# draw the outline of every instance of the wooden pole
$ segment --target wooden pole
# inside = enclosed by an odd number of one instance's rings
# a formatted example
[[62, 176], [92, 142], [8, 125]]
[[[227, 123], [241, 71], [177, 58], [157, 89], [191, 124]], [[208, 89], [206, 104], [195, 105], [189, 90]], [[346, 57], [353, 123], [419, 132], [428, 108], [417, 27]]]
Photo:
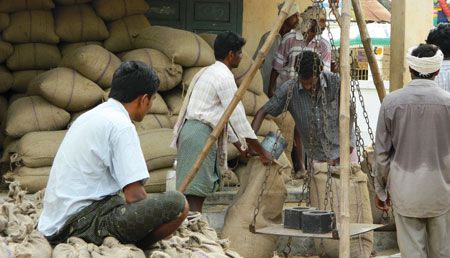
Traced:
[[340, 193], [341, 197], [340, 204], [340, 221], [339, 234], [340, 240], [339, 253], [339, 257], [344, 258], [350, 258], [350, 240], [349, 223], [350, 219], [349, 204], [349, 185], [350, 163], [350, 143], [349, 145], [350, 137], [350, 66], [349, 57], [350, 53], [349, 46], [350, 18], [350, 10], [351, 4], [350, 0], [343, 0], [341, 19], [340, 52], [340, 73], [341, 77], [340, 100], [340, 115], [339, 119], [340, 123], [340, 174], [341, 188]]
[[180, 193], [184, 193], [196, 175], [199, 169], [213, 145], [216, 141], [230, 117], [235, 108], [241, 100], [254, 76], [258, 70], [274, 41], [276, 36], [285, 20], [291, 7], [295, 0], [287, 0], [283, 6], [282, 10], [281, 10], [277, 20], [264, 44], [258, 53], [257, 57], [250, 70], [244, 79], [234, 97], [222, 116], [217, 125], [211, 133], [205, 145], [187, 174], [179, 189]]
[[379, 98], [380, 102], [382, 102], [386, 94], [384, 85], [375, 56], [373, 50], [372, 44], [367, 28], [365, 20], [363, 14], [361, 6], [360, 0], [351, 0], [356, 19], [360, 33], [361, 40], [363, 44], [370, 68], [374, 82]]

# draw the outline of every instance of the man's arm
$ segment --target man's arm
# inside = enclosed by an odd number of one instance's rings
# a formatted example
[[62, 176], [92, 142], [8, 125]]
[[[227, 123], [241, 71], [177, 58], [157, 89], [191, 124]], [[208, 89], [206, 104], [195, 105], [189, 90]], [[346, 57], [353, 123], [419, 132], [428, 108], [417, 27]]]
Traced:
[[[296, 177], [303, 177], [305, 174], [306, 176], [306, 170], [304, 165], [303, 156], [302, 144], [301, 140], [301, 136], [296, 127], [294, 129], [294, 140], [295, 148], [299, 165], [299, 171], [296, 171]], [[297, 173], [297, 172], [299, 172], [298, 176]]]
[[125, 199], [128, 204], [137, 202], [143, 200], [147, 198], [147, 195], [141, 181], [131, 183], [127, 185], [123, 188], [124, 196], [125, 194]]
[[269, 98], [273, 96], [274, 94], [274, 90], [277, 78], [278, 78], [279, 74], [275, 69], [272, 69], [270, 79], [268, 88], [268, 92]]

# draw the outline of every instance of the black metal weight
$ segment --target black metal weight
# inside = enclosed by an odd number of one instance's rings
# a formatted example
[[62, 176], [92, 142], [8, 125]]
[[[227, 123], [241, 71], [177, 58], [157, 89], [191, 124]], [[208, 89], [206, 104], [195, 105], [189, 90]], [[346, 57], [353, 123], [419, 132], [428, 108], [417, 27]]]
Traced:
[[301, 228], [302, 230], [302, 213], [306, 211], [311, 211], [317, 209], [313, 207], [299, 206], [297, 207], [291, 207], [284, 209], [284, 223], [283, 223], [285, 228], [296, 229], [300, 230]]
[[323, 234], [328, 233], [332, 231], [332, 225], [334, 214], [333, 212], [325, 210], [314, 210], [308, 211], [303, 212], [302, 217], [302, 231], [305, 233], [319, 234]]

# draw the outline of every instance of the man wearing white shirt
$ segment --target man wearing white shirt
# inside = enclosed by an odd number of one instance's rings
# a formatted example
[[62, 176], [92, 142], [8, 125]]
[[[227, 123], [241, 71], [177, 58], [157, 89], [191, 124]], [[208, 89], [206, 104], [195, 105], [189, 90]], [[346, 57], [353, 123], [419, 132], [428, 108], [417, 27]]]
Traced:
[[[153, 69], [141, 62], [123, 62], [113, 76], [112, 86], [109, 100], [79, 117], [69, 129], [56, 155], [50, 174], [44, 198], [43, 211], [38, 224], [38, 230], [53, 244], [64, 242], [71, 236], [81, 237], [84, 241], [100, 245], [105, 237], [113, 236], [123, 243], [131, 243], [144, 247], [170, 235], [186, 217], [189, 208], [184, 196], [177, 192], [168, 192], [148, 197], [142, 185], [149, 176], [137, 133], [131, 120], [141, 121], [152, 105], [159, 83], [159, 79]], [[117, 195], [122, 189], [125, 199]]]

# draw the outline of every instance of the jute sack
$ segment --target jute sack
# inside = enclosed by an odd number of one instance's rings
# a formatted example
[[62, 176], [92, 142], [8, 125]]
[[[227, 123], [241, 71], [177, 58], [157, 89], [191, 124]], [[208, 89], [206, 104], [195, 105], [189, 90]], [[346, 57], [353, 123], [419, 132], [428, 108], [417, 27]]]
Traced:
[[187, 91], [191, 82], [194, 77], [203, 67], [193, 67], [185, 69], [182, 78], [182, 86], [184, 91]]
[[11, 136], [6, 136], [4, 140], [2, 145], [3, 149], [3, 153], [1, 157], [1, 163], [4, 164], [5, 164], [9, 171], [11, 170], [10, 165], [10, 156], [17, 152], [18, 147], [18, 143], [20, 138], [10, 137]]
[[[243, 81], [245, 77], [249, 72], [254, 61], [253, 60], [247, 53], [245, 50], [242, 50], [242, 58], [240, 62], [238, 67], [231, 70], [234, 75], [237, 86], [239, 87], [240, 85]], [[252, 92], [258, 95], [262, 95], [263, 93], [263, 82], [261, 74], [259, 70], [257, 70], [257, 71], [249, 86], [247, 90]]]
[[14, 181], [18, 181], [24, 190], [25, 188], [28, 193], [34, 193], [46, 188], [50, 171], [52, 166], [47, 166], [45, 167], [33, 168], [23, 167], [19, 167], [15, 168], [13, 172], [8, 173], [3, 176], [5, 181], [9, 182]]
[[214, 51], [214, 44], [216, 37], [217, 39], [217, 34], [201, 33], [202, 34], [197, 34], [206, 41], [210, 46]]
[[19, 93], [23, 93], [27, 92], [29, 82], [40, 74], [44, 72], [46, 72], [46, 70], [26, 70], [22, 71], [12, 72], [13, 79], [13, 83], [11, 87], [12, 90]]
[[97, 16], [91, 6], [84, 4], [79, 4], [81, 5], [61, 6], [57, 7], [54, 12], [55, 16], [55, 24], [56, 34], [60, 37], [61, 41], [70, 42], [95, 41], [104, 40], [109, 37], [109, 33], [102, 19]]
[[4, 63], [3, 62], [12, 55], [14, 50], [12, 45], [10, 43], [6, 42], [0, 40], [0, 63]]
[[376, 192], [374, 186], [374, 179], [369, 173], [368, 165], [370, 165], [372, 169], [372, 173], [375, 174], [376, 172], [376, 167], [374, 163], [374, 150], [372, 144], [364, 148], [368, 154], [368, 163], [365, 159], [361, 164], [361, 170], [367, 175], [368, 179], [368, 183], [369, 195], [372, 213], [373, 221], [374, 224], [382, 224], [387, 225], [382, 229], [385, 231], [396, 231], [395, 224], [395, 219], [392, 210], [389, 210], [388, 217], [380, 210], [376, 206], [375, 200], [376, 196]]
[[6, 125], [6, 131], [7, 135], [15, 137], [21, 137], [29, 132], [40, 131], [50, 131], [64, 129], [70, 119], [70, 114], [63, 109], [55, 106], [39, 96], [31, 96], [29, 97], [25, 97], [18, 99], [11, 104], [8, 110]]
[[87, 3], [93, 1], [91, 0], [54, 0], [54, 2], [62, 5], [73, 5]]
[[149, 111], [148, 110], [147, 114], [162, 114], [167, 115], [169, 112], [168, 108], [164, 100], [160, 94], [156, 93], [155, 94], [156, 96]]
[[[350, 223], [361, 223], [370, 224], [373, 222], [367, 185], [367, 176], [361, 170], [358, 164], [352, 164], [350, 173], [349, 192]], [[325, 190], [327, 178], [327, 164], [325, 163], [316, 163], [314, 166], [314, 174], [311, 180], [310, 190], [311, 206], [319, 209], [324, 209], [324, 204]], [[358, 236], [352, 237], [350, 241], [350, 257], [354, 258], [359, 257], [363, 258], [370, 257], [373, 245], [373, 232], [369, 232]], [[321, 257], [339, 257], [339, 240], [320, 240], [316, 239], [315, 244], [317, 252]], [[333, 211], [335, 211], [337, 223], [340, 223], [340, 190], [341, 188], [339, 174], [340, 170], [337, 168], [332, 170], [331, 189], [334, 194], [333, 203]], [[326, 209], [330, 210], [330, 203]], [[323, 242], [324, 249], [320, 248]]]
[[[264, 119], [260, 127], [260, 128], [256, 134], [260, 136], [264, 136], [265, 137], [270, 131], [275, 132], [277, 132], [278, 128], [277, 124], [272, 120], [268, 119]], [[251, 124], [254, 118], [253, 116], [247, 116], [247, 119], [249, 122]]]
[[39, 75], [32, 80], [29, 84], [29, 89], [36, 87], [39, 94], [51, 103], [70, 112], [74, 112], [88, 109], [98, 104], [102, 100], [104, 92], [100, 87], [71, 68], [60, 67], [48, 71]]
[[27, 97], [28, 97], [28, 95], [24, 93], [16, 93], [18, 94], [14, 94], [10, 96], [9, 100], [8, 104], [9, 103], [10, 106], [12, 102], [13, 103], [16, 100], [20, 98]]
[[109, 38], [105, 42], [105, 48], [112, 52], [120, 52], [135, 49], [134, 44], [134, 39], [138, 32], [143, 29], [150, 26], [150, 22], [148, 20], [143, 14], [139, 15], [128, 16], [115, 21], [110, 22], [107, 26], [110, 33]]
[[27, 10], [49, 10], [55, 7], [55, 6], [52, 0], [13, 0], [15, 1], [7, 0], [0, 0], [0, 12], [11, 12], [9, 13]]
[[129, 0], [125, 1], [121, 0], [95, 0], [93, 5], [97, 14], [101, 18], [106, 21], [111, 21], [119, 19], [123, 17], [128, 16], [139, 14], [145, 14], [149, 10], [149, 6], [145, 0]]
[[176, 64], [172, 63], [170, 59], [166, 55], [160, 51], [155, 49], [143, 48], [145, 49], [138, 49], [127, 52], [122, 56], [122, 61], [140, 61], [145, 63], [156, 71], [160, 81], [160, 85], [157, 92], [167, 91], [177, 86], [181, 81], [183, 74], [183, 69], [181, 65]]
[[51, 11], [37, 10], [31, 11], [24, 11], [20, 12], [12, 13], [10, 19], [10, 24], [3, 32], [3, 39], [10, 42], [17, 43], [42, 43], [57, 44], [59, 41], [59, 37], [55, 33], [55, 28], [53, 15]]
[[[260, 235], [249, 232], [248, 227], [253, 217], [253, 211], [257, 205], [258, 196], [265, 177], [265, 172], [266, 168], [261, 162], [259, 157], [250, 157], [249, 161], [246, 167], [247, 171], [239, 174], [240, 187], [233, 201], [228, 208], [226, 213], [223, 231], [221, 237], [228, 238], [231, 242], [230, 247], [245, 258], [262, 258], [271, 257], [277, 246], [278, 237], [269, 235]], [[274, 163], [270, 169], [270, 173], [267, 182], [267, 187], [264, 192], [260, 209], [256, 222], [256, 228], [271, 226], [282, 222], [282, 210], [287, 193], [284, 181], [280, 175], [280, 166]]]
[[47, 166], [51, 166], [56, 155], [57, 151], [63, 140], [66, 134], [67, 130], [62, 130], [58, 131], [53, 131], [31, 132], [24, 135], [19, 141], [17, 151], [17, 155], [13, 155], [11, 162], [17, 162], [24, 166], [32, 168], [42, 167]]
[[11, 70], [17, 71], [18, 70], [45, 69], [50, 69], [58, 66], [61, 60], [61, 56], [57, 46], [53, 45], [38, 43], [28, 43], [24, 44], [19, 44], [14, 46], [14, 51], [12, 55], [7, 59], [7, 67]]
[[0, 31], [2, 31], [8, 27], [10, 22], [10, 18], [8, 13], [1, 13], [0, 11]]
[[147, 114], [141, 122], [133, 122], [138, 132], [143, 131], [154, 129], [169, 128], [170, 130], [171, 126], [171, 125], [167, 115], [153, 114]]
[[83, 47], [89, 45], [97, 45], [103, 47], [103, 42], [99, 41], [83, 41], [85, 42], [69, 43], [61, 43], [60, 46], [61, 56], [63, 56], [72, 51], [78, 48]]
[[243, 103], [246, 114], [252, 116], [256, 115], [257, 111], [264, 105], [268, 102], [269, 98], [264, 94], [258, 95], [252, 92], [248, 91], [244, 94], [244, 95], [241, 102]]
[[175, 170], [171, 167], [167, 168], [163, 168], [155, 170], [149, 172], [150, 176], [150, 177], [144, 185], [144, 188], [147, 193], [151, 193], [164, 192], [166, 189], [166, 184], [168, 171], [173, 170]]
[[161, 26], [151, 26], [141, 31], [136, 39], [135, 46], [138, 48], [151, 48], [156, 49], [162, 52], [176, 63], [186, 67], [208, 66], [215, 62], [214, 52], [208, 44], [200, 37], [194, 33], [187, 31]]
[[184, 98], [184, 93], [183, 93], [181, 88], [175, 88], [175, 89], [161, 94], [169, 109], [169, 113], [172, 115], [178, 115], [182, 105]]
[[[38, 230], [34, 230], [21, 242], [11, 242], [4, 246], [7, 256], [0, 256], [2, 257], [16, 257], [39, 258], [48, 258], [52, 257], [52, 247], [44, 236]], [[1, 247], [0, 245], [0, 255], [2, 254]]]
[[173, 133], [172, 129], [154, 129], [150, 130], [144, 131], [138, 133], [140, 139], [140, 143], [147, 165], [148, 170], [150, 171], [162, 168], [172, 167], [174, 159], [177, 157], [177, 150], [169, 147], [172, 141], [173, 137]]
[[62, 60], [59, 66], [71, 68], [77, 71], [103, 88], [107, 88], [111, 87], [113, 74], [120, 65], [121, 63], [120, 59], [106, 49], [96, 45], [90, 45], [78, 48], [63, 56]]
[[3, 93], [9, 90], [13, 84], [13, 77], [11, 73], [3, 66], [0, 66], [0, 93]]
[[0, 95], [0, 122], [4, 120], [5, 119], [6, 119], [7, 112], [8, 106], [8, 101], [5, 97]]
[[170, 116], [169, 119], [171, 126], [171, 128], [174, 128], [175, 124], [176, 124], [178, 119], [178, 115], [173, 115], [175, 116]]
[[229, 187], [238, 186], [239, 184], [239, 180], [235, 173], [230, 169], [227, 170], [221, 173], [222, 180], [221, 183], [222, 183], [221, 187]]

